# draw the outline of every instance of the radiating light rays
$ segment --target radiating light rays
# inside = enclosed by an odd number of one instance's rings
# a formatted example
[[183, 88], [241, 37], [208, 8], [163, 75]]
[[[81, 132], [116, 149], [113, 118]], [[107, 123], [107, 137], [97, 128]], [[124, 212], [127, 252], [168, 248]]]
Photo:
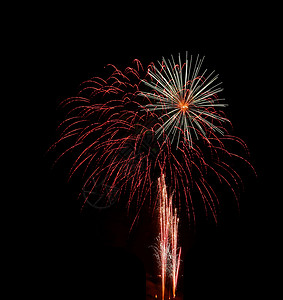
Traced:
[[221, 115], [216, 109], [216, 107], [224, 107], [228, 105], [220, 102], [225, 99], [219, 99], [217, 94], [223, 90], [220, 86], [221, 82], [217, 83], [218, 75], [214, 75], [214, 71], [205, 77], [207, 69], [201, 73], [201, 68], [204, 58], [200, 59], [198, 55], [194, 63], [192, 55], [188, 61], [188, 54], [186, 53], [185, 63], [182, 64], [180, 54], [179, 55], [178, 64], [176, 64], [173, 55], [170, 60], [162, 59], [162, 62], [158, 62], [160, 66], [160, 71], [155, 65], [147, 70], [151, 80], [143, 80], [144, 84], [152, 90], [148, 91], [141, 91], [140, 95], [147, 98], [153, 102], [146, 105], [143, 109], [156, 112], [162, 121], [159, 128], [155, 131], [158, 138], [165, 132], [172, 144], [176, 144], [177, 149], [181, 138], [189, 144], [189, 147], [193, 147], [193, 137], [197, 139], [201, 138], [209, 140], [208, 137], [212, 132], [217, 132], [223, 136], [224, 132], [221, 128], [221, 123], [229, 120]]

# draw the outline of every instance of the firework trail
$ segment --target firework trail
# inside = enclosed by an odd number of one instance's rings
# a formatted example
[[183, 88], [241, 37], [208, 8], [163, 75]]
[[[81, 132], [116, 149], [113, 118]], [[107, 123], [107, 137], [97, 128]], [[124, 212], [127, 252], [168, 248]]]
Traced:
[[107, 65], [110, 75], [105, 79], [95, 77], [82, 83], [78, 95], [62, 101], [60, 107], [66, 111], [66, 118], [58, 127], [59, 136], [57, 142], [50, 148], [56, 148], [62, 145], [68, 145], [62, 152], [56, 161], [70, 153], [75, 158], [69, 174], [69, 178], [81, 170], [84, 182], [81, 195], [85, 195], [82, 207], [97, 186], [101, 187], [100, 193], [104, 193], [110, 198], [127, 198], [127, 208], [134, 202], [137, 208], [137, 217], [146, 200], [153, 209], [156, 205], [155, 189], [155, 183], [162, 170], [167, 176], [170, 187], [175, 191], [176, 207], [184, 206], [192, 223], [195, 223], [195, 204], [191, 196], [194, 191], [199, 193], [206, 215], [210, 214], [217, 223], [218, 197], [207, 179], [212, 177], [227, 185], [237, 200], [242, 182], [240, 176], [230, 163], [233, 159], [241, 161], [252, 167], [244, 156], [228, 151], [234, 144], [239, 145], [245, 152], [245, 157], [249, 155], [247, 147], [242, 140], [231, 135], [224, 125], [230, 123], [220, 108], [226, 106], [218, 95], [222, 90], [214, 72], [205, 77], [206, 71], [200, 70], [204, 59], [188, 60], [188, 54], [183, 64], [179, 55], [178, 64], [173, 59], [169, 60], [163, 59], [158, 68], [152, 63], [145, 69], [138, 60], [134, 60], [133, 65], [122, 71], [111, 65]]
[[171, 235], [171, 239], [172, 259], [172, 285], [173, 299], [174, 297], [175, 299], [178, 280], [179, 271], [181, 255], [181, 248], [182, 247], [178, 248], [178, 227], [179, 219], [177, 215], [177, 210], [175, 207], [173, 218], [172, 216], [172, 220], [171, 231], [172, 231]]
[[[162, 299], [164, 299], [165, 287], [166, 278], [167, 260], [167, 255], [169, 243], [169, 236], [170, 224], [172, 212], [171, 205], [169, 205], [165, 182], [164, 181], [164, 177], [162, 177], [162, 178], [158, 180], [159, 189], [160, 197], [159, 195], [160, 201], [159, 213], [160, 229], [160, 257], [161, 267], [162, 289]], [[172, 204], [172, 194], [169, 200], [170, 204]]]
[[178, 279], [180, 262], [181, 254], [181, 248], [178, 247], [178, 225], [179, 219], [177, 215], [177, 208], [173, 209], [173, 193], [168, 197], [164, 174], [161, 174], [160, 178], [158, 178], [158, 186], [159, 208], [159, 219], [160, 233], [156, 245], [153, 246], [154, 254], [158, 261], [161, 272], [161, 286], [162, 290], [161, 294], [163, 300], [165, 295], [166, 277], [170, 278], [172, 281], [172, 290], [173, 298], [175, 298]]

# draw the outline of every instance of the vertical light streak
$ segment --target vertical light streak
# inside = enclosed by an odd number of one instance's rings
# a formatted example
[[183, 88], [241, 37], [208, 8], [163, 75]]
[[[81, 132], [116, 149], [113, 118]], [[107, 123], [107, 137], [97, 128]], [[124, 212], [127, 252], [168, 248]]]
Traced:
[[174, 214], [172, 217], [171, 239], [172, 263], [172, 286], [173, 298], [175, 298], [179, 271], [180, 261], [181, 251], [181, 247], [178, 252], [178, 246], [177, 241], [178, 243], [178, 227], [179, 219], [177, 216], [177, 209], [174, 210]]
[[178, 227], [179, 219], [177, 215], [177, 209], [173, 210], [173, 206], [172, 202], [173, 194], [168, 198], [167, 189], [165, 181], [165, 177], [163, 173], [159, 179], [158, 177], [159, 201], [159, 213], [160, 229], [159, 250], [160, 264], [161, 270], [162, 292], [162, 300], [164, 300], [165, 294], [166, 278], [166, 274], [169, 272], [168, 277], [172, 279], [172, 290], [173, 298], [175, 298], [179, 271], [181, 252], [181, 248], [178, 248]]
[[169, 212], [168, 197], [166, 189], [165, 179], [163, 173], [162, 175], [158, 180], [159, 193], [160, 193], [159, 197], [160, 201], [159, 209], [160, 231], [160, 251], [161, 269], [162, 291], [162, 300], [164, 300], [165, 290], [166, 277], [167, 261], [168, 246], [169, 232], [169, 225], [170, 227], [169, 218]]

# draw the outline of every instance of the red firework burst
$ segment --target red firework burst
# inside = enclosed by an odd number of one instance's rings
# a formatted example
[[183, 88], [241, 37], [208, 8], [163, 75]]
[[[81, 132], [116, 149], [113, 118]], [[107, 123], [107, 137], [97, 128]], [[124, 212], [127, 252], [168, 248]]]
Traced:
[[78, 95], [62, 101], [60, 107], [66, 111], [66, 119], [58, 126], [59, 138], [52, 148], [62, 143], [69, 145], [58, 158], [72, 152], [76, 157], [69, 173], [69, 179], [77, 172], [82, 171], [84, 182], [81, 195], [84, 195], [83, 207], [95, 189], [100, 185], [100, 193], [104, 193], [110, 199], [120, 199], [122, 194], [128, 192], [127, 207], [135, 202], [139, 210], [146, 201], [155, 207], [156, 201], [155, 192], [157, 179], [162, 172], [166, 173], [168, 186], [175, 191], [176, 206], [185, 206], [191, 219], [195, 222], [195, 207], [192, 197], [192, 190], [199, 193], [207, 215], [210, 213], [217, 222], [218, 197], [208, 179], [213, 176], [221, 183], [226, 183], [238, 202], [238, 193], [241, 182], [240, 176], [229, 162], [232, 157], [246, 163], [252, 168], [251, 164], [242, 156], [228, 150], [227, 144], [239, 144], [249, 156], [247, 147], [242, 140], [231, 135], [223, 125], [229, 122], [223, 112], [217, 109], [223, 105], [217, 94], [221, 91], [218, 84], [211, 85], [218, 77], [211, 74], [205, 77], [205, 72], [200, 73], [201, 64], [198, 58], [193, 67], [192, 59], [182, 64], [179, 57], [179, 63], [162, 61], [159, 69], [152, 63], [145, 69], [138, 60], [133, 60], [133, 66], [122, 71], [111, 65], [106, 66], [112, 71], [106, 79], [95, 77], [82, 83]]

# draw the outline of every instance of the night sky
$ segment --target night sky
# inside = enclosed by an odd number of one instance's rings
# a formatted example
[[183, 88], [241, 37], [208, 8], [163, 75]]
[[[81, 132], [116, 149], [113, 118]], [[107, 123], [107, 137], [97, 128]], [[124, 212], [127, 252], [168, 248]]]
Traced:
[[176, 16], [167, 20], [165, 12], [157, 16], [148, 12], [130, 15], [96, 10], [92, 14], [84, 15], [74, 7], [71, 13], [65, 11], [53, 12], [41, 21], [41, 34], [33, 37], [34, 47], [30, 54], [35, 60], [32, 91], [36, 99], [36, 127], [39, 131], [36, 138], [37, 148], [35, 174], [36, 197], [34, 218], [40, 230], [36, 237], [42, 251], [40, 269], [45, 275], [49, 272], [41, 293], [52, 293], [53, 288], [59, 287], [58, 292], [65, 298], [75, 294], [84, 300], [88, 294], [95, 299], [128, 299], [145, 299], [145, 283], [147, 274], [157, 270], [148, 247], [154, 238], [155, 230], [152, 225], [152, 219], [144, 210], [129, 236], [131, 220], [121, 205], [114, 205], [108, 209], [100, 210], [89, 207], [82, 213], [77, 198], [81, 188], [79, 175], [67, 184], [67, 175], [72, 163], [72, 156], [64, 159], [52, 168], [56, 153], [44, 154], [56, 137], [56, 127], [63, 115], [56, 108], [64, 98], [75, 95], [81, 82], [95, 76], [105, 76], [104, 66], [110, 62], [120, 68], [128, 66], [137, 57], [145, 66], [152, 61], [187, 51], [191, 54], [205, 55], [204, 67], [217, 72], [225, 90], [221, 93], [229, 104], [226, 112], [234, 127], [233, 134], [243, 139], [248, 145], [251, 155], [250, 160], [258, 174], [257, 179], [250, 169], [239, 166], [245, 187], [240, 196], [240, 214], [237, 210], [233, 196], [224, 194], [219, 197], [223, 205], [218, 227], [209, 220], [203, 220], [194, 231], [189, 229], [186, 220], [182, 219], [180, 239], [186, 254], [183, 258], [183, 276], [180, 280], [185, 299], [203, 299], [208, 296], [226, 299], [234, 295], [254, 298], [255, 293], [261, 293], [267, 285], [269, 260], [274, 243], [276, 213], [275, 181], [272, 170], [276, 159], [273, 144], [275, 140], [269, 132], [273, 130], [272, 117], [277, 105], [270, 105], [273, 83], [271, 67], [277, 54], [270, 27], [265, 27], [265, 21], [255, 17], [251, 20], [248, 13], [221, 16], [213, 13], [205, 22], [201, 18], [197, 21]]

